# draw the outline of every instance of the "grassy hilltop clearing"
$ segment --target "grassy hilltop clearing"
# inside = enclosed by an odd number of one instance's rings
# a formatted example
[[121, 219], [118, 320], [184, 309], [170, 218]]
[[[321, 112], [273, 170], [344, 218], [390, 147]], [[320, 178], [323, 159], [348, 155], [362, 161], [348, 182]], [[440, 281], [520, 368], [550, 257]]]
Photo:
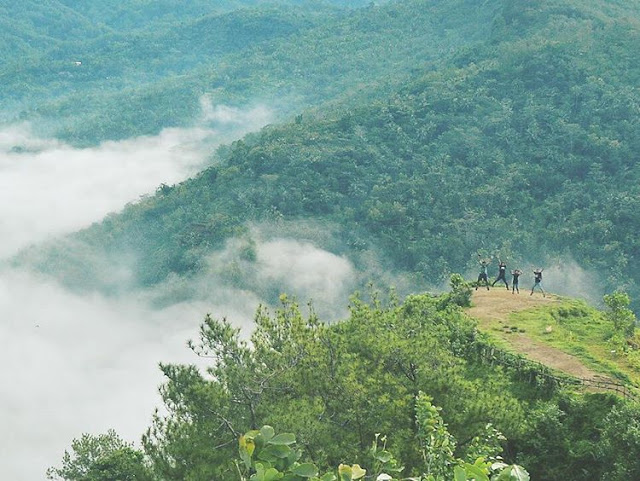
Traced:
[[524, 288], [521, 295], [513, 295], [508, 290], [496, 289], [488, 292], [480, 288], [473, 296], [473, 305], [467, 312], [478, 320], [479, 327], [499, 345], [572, 376], [580, 378], [618, 380], [638, 385], [640, 381], [640, 357], [634, 347], [640, 339], [632, 336], [628, 339], [617, 337], [614, 325], [603, 313], [583, 301], [554, 295], [543, 297], [537, 294], [534, 298]]

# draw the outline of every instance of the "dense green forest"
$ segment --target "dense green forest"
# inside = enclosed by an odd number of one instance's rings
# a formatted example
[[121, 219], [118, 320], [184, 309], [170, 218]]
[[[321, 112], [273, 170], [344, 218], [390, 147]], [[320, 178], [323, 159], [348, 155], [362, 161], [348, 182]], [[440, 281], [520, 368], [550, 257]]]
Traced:
[[[30, 121], [35, 131], [82, 146], [196, 124], [202, 96], [239, 107], [263, 103], [278, 111], [278, 122], [210, 153], [210, 167], [177, 185], [166, 185], [79, 233], [25, 250], [10, 261], [56, 277], [77, 290], [117, 294], [162, 286], [160, 304], [172, 304], [196, 295], [188, 281], [200, 278], [254, 293], [279, 310], [257, 309], [253, 332], [242, 332], [229, 321], [206, 315], [197, 340], [188, 343], [202, 366], [160, 364], [167, 381], [159, 388], [164, 406], [156, 412], [139, 448], [126, 443], [115, 432], [78, 438], [49, 477], [71, 481], [128, 480], [171, 481], [302, 479], [366, 479], [484, 480], [495, 462], [497, 480], [515, 479], [523, 465], [536, 481], [627, 480], [640, 479], [639, 403], [602, 393], [578, 393], [551, 382], [546, 369], [524, 361], [516, 366], [487, 362], [478, 353], [498, 348], [460, 308], [469, 303], [469, 289], [457, 275], [448, 294], [399, 296], [353, 295], [346, 320], [327, 323], [282, 294], [278, 282], [259, 284], [259, 245], [269, 240], [294, 239], [350, 260], [362, 285], [372, 277], [398, 274], [413, 293], [444, 284], [453, 273], [475, 269], [477, 253], [508, 258], [510, 266], [579, 264], [604, 291], [627, 290], [640, 308], [640, 247], [636, 232], [640, 219], [640, 52], [640, 6], [637, 2], [558, 0], [406, 0], [390, 2], [194, 1], [180, 11], [173, 2], [51, 0], [0, 5], [0, 71], [3, 122]], [[632, 331], [636, 324], [624, 293], [605, 297], [613, 310], [599, 317], [598, 329]], [[584, 330], [590, 315], [581, 310], [573, 321]], [[626, 333], [619, 338], [620, 349], [636, 349]]]
[[[163, 186], [154, 197], [146, 198], [74, 237], [88, 247], [70, 254], [29, 253], [35, 264], [72, 282], [112, 289], [100, 266], [93, 270], [91, 260], [98, 251], [104, 259], [125, 251], [137, 259], [133, 284], [154, 285], [173, 273], [188, 275], [207, 267], [207, 256], [233, 237], [242, 238], [247, 249], [239, 249], [232, 267], [240, 266], [240, 284], [252, 276], [252, 225], [277, 225], [272, 231], [317, 242], [322, 248], [347, 256], [363, 270], [372, 251], [380, 255], [386, 266], [409, 274], [415, 287], [439, 283], [452, 272], [469, 268], [478, 249], [499, 253], [517, 263], [578, 261], [581, 266], [596, 273], [602, 289], [624, 288], [638, 300], [639, 245], [635, 231], [640, 220], [638, 155], [640, 139], [637, 127], [640, 113], [637, 10], [607, 1], [587, 6], [565, 1], [528, 3], [526, 9], [517, 8], [518, 2], [505, 1], [494, 18], [487, 42], [461, 48], [437, 69], [426, 70], [389, 96], [315, 115], [302, 115], [290, 124], [275, 125], [219, 151], [211, 167], [195, 178], [175, 186]], [[296, 233], [296, 221], [315, 219], [317, 232]], [[408, 10], [421, 2], [401, 3]], [[218, 274], [234, 277], [221, 267]], [[319, 234], [329, 229], [333, 236]]]
[[[156, 413], [139, 450], [122, 441], [114, 432], [76, 439], [60, 466], [48, 471], [53, 479], [94, 481], [103, 479], [194, 480], [223, 479], [279, 479], [276, 471], [264, 478], [267, 469], [282, 469], [301, 458], [302, 468], [283, 479], [300, 480], [316, 477], [314, 466], [329, 473], [342, 463], [356, 463], [370, 474], [386, 470], [387, 479], [422, 479], [440, 481], [452, 480], [455, 466], [499, 460], [524, 465], [535, 481], [630, 480], [640, 476], [639, 406], [611, 395], [570, 393], [547, 381], [539, 366], [525, 364], [515, 367], [488, 364], [478, 357], [479, 348], [493, 348], [457, 304], [469, 301], [469, 291], [457, 283], [452, 292], [441, 296], [413, 295], [400, 303], [394, 295], [384, 301], [374, 292], [369, 302], [356, 295], [352, 299], [349, 319], [327, 326], [310, 310], [305, 315], [295, 302], [283, 296], [281, 306], [273, 315], [261, 307], [256, 314], [254, 330], [249, 340], [227, 321], [206, 316], [198, 339], [189, 343], [194, 352], [208, 363], [203, 371], [192, 365], [160, 365], [167, 381], [160, 389], [165, 409]], [[256, 440], [256, 449], [273, 437], [272, 447], [252, 462], [254, 433], [242, 439], [238, 455], [238, 438], [245, 432], [265, 425], [275, 426], [278, 433], [291, 432], [274, 439], [271, 427], [261, 430], [266, 440]], [[468, 478], [457, 472], [455, 480], [487, 480], [473, 471]], [[247, 463], [248, 473], [243, 475], [239, 468], [240, 459]], [[282, 446], [291, 446], [297, 438], [300, 454]], [[503, 476], [499, 480], [523, 480], [529, 478]]]
[[[46, 47], [16, 55], [15, 48], [0, 49], [5, 62], [0, 71], [3, 87], [4, 121], [28, 120], [41, 132], [81, 145], [157, 132], [166, 127], [191, 124], [200, 112], [199, 100], [203, 94], [211, 94], [216, 102], [243, 105], [261, 102], [287, 116], [323, 101], [341, 99], [355, 103], [375, 95], [375, 89], [398, 83], [414, 71], [448, 54], [457, 47], [486, 38], [493, 10], [469, 0], [439, 1], [412, 0], [352, 10], [339, 7], [342, 3], [300, 2], [294, 6], [262, 6], [196, 16], [198, 1], [178, 21], [165, 24], [159, 20], [143, 31], [124, 28], [96, 32], [92, 23], [84, 39], [64, 41], [42, 39]], [[27, 35], [43, 35], [28, 22], [23, 28]]]

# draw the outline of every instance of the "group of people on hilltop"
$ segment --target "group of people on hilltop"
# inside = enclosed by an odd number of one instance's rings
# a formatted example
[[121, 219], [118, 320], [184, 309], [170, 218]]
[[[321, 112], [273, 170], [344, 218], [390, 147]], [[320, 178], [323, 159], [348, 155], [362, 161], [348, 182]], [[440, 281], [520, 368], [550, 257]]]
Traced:
[[[489, 259], [482, 259], [480, 255], [478, 255], [480, 266], [480, 271], [476, 285], [476, 291], [481, 284], [482, 281], [489, 291], [488, 266], [492, 260]], [[492, 288], [500, 281], [504, 282], [507, 290], [509, 290], [509, 284], [506, 278], [507, 267], [505, 262], [498, 258], [498, 275], [491, 285]], [[539, 289], [546, 298], [546, 294], [542, 286], [542, 268], [537, 268], [533, 270], [534, 278], [534, 283], [530, 295], [533, 295], [535, 289]], [[518, 269], [511, 270], [512, 280], [512, 294], [519, 293], [519, 277], [523, 272]]]

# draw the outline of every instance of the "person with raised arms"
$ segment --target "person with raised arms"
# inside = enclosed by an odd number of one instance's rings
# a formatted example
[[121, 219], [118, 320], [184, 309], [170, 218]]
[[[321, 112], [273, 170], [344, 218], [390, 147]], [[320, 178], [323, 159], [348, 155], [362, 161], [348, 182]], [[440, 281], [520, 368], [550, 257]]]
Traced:
[[480, 271], [476, 285], [476, 290], [477, 290], [482, 280], [485, 284], [487, 290], [490, 290], [489, 286], [487, 270], [487, 267], [491, 260], [482, 259], [479, 253], [478, 255], [480, 266]]
[[509, 287], [508, 282], [506, 279], [506, 263], [499, 259], [499, 263], [498, 267], [499, 269], [498, 276], [493, 282], [491, 287], [495, 286], [496, 282], [500, 281], [501, 280], [503, 281], [505, 285], [507, 290], [509, 290]]
[[513, 294], [517, 291], [518, 295], [519, 293], [519, 277], [522, 273], [523, 272], [518, 269], [516, 269], [511, 271], [512, 279], [512, 294]]
[[530, 295], [533, 295], [535, 287], [539, 288], [542, 293], [543, 293], [543, 297], [547, 297], [546, 296], [545, 292], [542, 286], [542, 275], [543, 269], [539, 268], [535, 269], [534, 270], [534, 284], [531, 291]]

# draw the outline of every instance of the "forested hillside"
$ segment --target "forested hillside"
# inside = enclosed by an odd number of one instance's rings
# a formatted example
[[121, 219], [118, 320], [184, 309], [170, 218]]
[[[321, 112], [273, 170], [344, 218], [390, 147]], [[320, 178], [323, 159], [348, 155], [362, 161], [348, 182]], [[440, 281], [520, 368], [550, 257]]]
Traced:
[[[604, 289], [626, 288], [638, 297], [639, 248], [635, 229], [640, 221], [638, 169], [640, 97], [637, 86], [640, 81], [637, 10], [605, 2], [585, 6], [567, 1], [529, 2], [526, 9], [516, 8], [517, 2], [504, 1], [487, 42], [463, 49], [437, 70], [425, 71], [389, 97], [340, 111], [325, 118], [302, 116], [293, 123], [270, 127], [219, 152], [217, 163], [194, 179], [175, 186], [163, 186], [154, 197], [143, 200], [75, 237], [88, 245], [90, 256], [128, 251], [138, 258], [134, 280], [147, 286], [161, 281], [170, 273], [190, 274], [204, 267], [207, 254], [223, 246], [226, 238], [242, 235], [251, 247], [249, 225], [314, 219], [337, 234], [322, 247], [349, 256], [357, 264], [365, 252], [376, 251], [393, 267], [411, 274], [416, 287], [439, 281], [451, 272], [466, 269], [478, 250], [497, 251], [517, 262], [533, 259], [542, 263], [575, 258], [583, 268], [594, 270]], [[39, 262], [42, 268], [85, 279], [100, 279], [100, 273], [85, 269], [91, 262], [47, 257]], [[236, 260], [243, 267], [240, 277], [251, 278], [251, 255]]]
[[[60, 466], [49, 471], [51, 479], [96, 481], [100, 479], [205, 480], [279, 479], [277, 470], [292, 464], [300, 470], [283, 479], [319, 481], [309, 463], [331, 473], [341, 463], [358, 463], [354, 471], [377, 475], [381, 470], [389, 473], [378, 480], [488, 480], [489, 467], [498, 461], [523, 464], [536, 481], [630, 480], [639, 477], [638, 405], [610, 395], [570, 393], [549, 382], [544, 368], [523, 361], [511, 367], [486, 363], [476, 354], [483, 349], [495, 350], [456, 304], [469, 296], [460, 285], [451, 293], [437, 298], [428, 295], [412, 296], [401, 303], [392, 297], [388, 304], [375, 294], [370, 303], [354, 296], [348, 320], [327, 326], [312, 313], [304, 315], [295, 303], [285, 297], [275, 315], [261, 309], [257, 312], [255, 329], [248, 341], [228, 321], [205, 317], [198, 340], [189, 343], [193, 351], [208, 362], [204, 372], [190, 365], [161, 365], [167, 381], [160, 389], [166, 410], [156, 414], [139, 451], [123, 442], [114, 432], [76, 439]], [[256, 433], [240, 438], [247, 431], [266, 424], [276, 427], [276, 432], [295, 432], [302, 452], [297, 455], [290, 448], [296, 438], [289, 434], [274, 438], [272, 427], [261, 431], [274, 442], [249, 442]], [[467, 478], [453, 471], [463, 460], [476, 465]], [[340, 481], [360, 478], [342, 466]], [[247, 459], [269, 444], [273, 445], [250, 463]], [[495, 479], [518, 481], [530, 478], [504, 476]], [[327, 473], [321, 481], [339, 479]]]
[[[94, 144], [101, 141], [159, 132], [163, 127], [192, 124], [199, 113], [199, 100], [203, 94], [211, 94], [216, 102], [243, 105], [261, 102], [288, 115], [330, 99], [361, 100], [375, 96], [374, 88], [399, 82], [412, 72], [448, 54], [456, 48], [487, 37], [493, 9], [470, 0], [438, 1], [411, 0], [353, 10], [339, 8], [344, 2], [333, 2], [335, 6], [314, 2], [285, 6], [261, 6], [221, 13], [213, 12], [201, 17], [188, 8], [179, 22], [155, 23], [143, 30], [113, 29], [101, 35], [88, 32], [85, 39], [63, 42], [53, 41], [50, 48], [18, 56], [1, 51], [7, 62], [0, 70], [7, 120], [29, 120], [40, 130], [78, 144]], [[36, 34], [34, 29], [24, 28], [25, 35]]]
[[[174, 0], [156, 0], [152, 2], [145, 0], [132, 0], [125, 2], [110, 0], [95, 2], [88, 0], [24, 0], [20, 2], [3, 2], [0, 8], [0, 17], [13, 19], [13, 31], [23, 36], [33, 30], [40, 30], [41, 36], [49, 41], [68, 41], [89, 37], [109, 31], [127, 32], [147, 30], [154, 30], [163, 26], [170, 26], [178, 22], [188, 22], [205, 15], [225, 13], [239, 9], [258, 6], [262, 3], [270, 6], [281, 5], [292, 6], [309, 5], [310, 2], [303, 0], [274, 0], [267, 2], [253, 0], [192, 0], [181, 5], [178, 9]], [[316, 3], [351, 8], [364, 6], [371, 2], [364, 0], [324, 0]], [[45, 51], [48, 45], [32, 45]], [[4, 36], [11, 31], [4, 30]]]

